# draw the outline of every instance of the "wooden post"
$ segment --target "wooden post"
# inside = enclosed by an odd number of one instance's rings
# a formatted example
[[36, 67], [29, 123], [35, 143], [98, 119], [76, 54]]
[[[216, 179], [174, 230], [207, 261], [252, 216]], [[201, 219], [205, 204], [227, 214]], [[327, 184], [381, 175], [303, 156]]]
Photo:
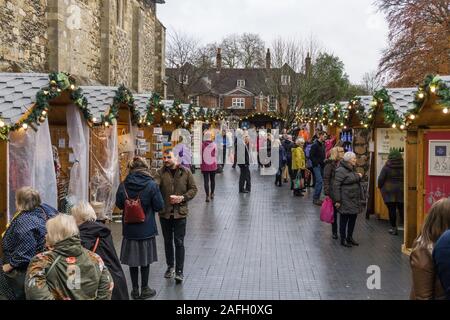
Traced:
[[405, 165], [405, 184], [406, 190], [404, 190], [405, 214], [404, 229], [404, 249], [411, 248], [414, 241], [417, 236], [418, 189], [418, 173], [420, 172], [418, 166], [419, 157], [423, 159], [423, 156], [419, 156], [418, 143], [419, 143], [417, 131], [408, 131], [407, 133]]
[[[0, 141], [0, 188], [1, 192], [0, 193], [0, 234], [3, 233], [6, 228], [8, 217], [7, 219], [8, 213], [7, 211], [8, 193], [8, 143], [5, 141]], [[1, 247], [0, 245], [0, 256], [2, 256]]]

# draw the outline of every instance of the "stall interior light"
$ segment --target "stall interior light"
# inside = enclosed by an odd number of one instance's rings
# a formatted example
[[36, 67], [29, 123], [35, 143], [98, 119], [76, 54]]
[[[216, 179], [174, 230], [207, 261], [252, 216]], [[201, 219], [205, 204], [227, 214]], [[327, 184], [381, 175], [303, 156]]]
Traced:
[[446, 106], [443, 110], [443, 113], [446, 114], [450, 111], [449, 110]]

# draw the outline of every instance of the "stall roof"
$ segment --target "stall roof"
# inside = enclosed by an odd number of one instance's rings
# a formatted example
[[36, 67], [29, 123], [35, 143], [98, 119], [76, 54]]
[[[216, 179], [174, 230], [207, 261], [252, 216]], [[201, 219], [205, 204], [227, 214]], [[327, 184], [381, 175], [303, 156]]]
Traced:
[[388, 88], [387, 90], [392, 104], [396, 111], [402, 114], [404, 114], [410, 109], [414, 107], [413, 103], [415, 99], [415, 96], [418, 90], [417, 88]]
[[148, 102], [149, 102], [152, 96], [152, 93], [146, 93], [144, 94], [137, 94], [133, 96], [134, 98], [136, 107], [138, 111], [141, 115], [145, 115], [147, 111]]
[[87, 99], [88, 107], [94, 117], [99, 117], [107, 111], [108, 111], [113, 103], [114, 98], [116, 94], [117, 87], [101, 86], [83, 86], [79, 87], [83, 90], [83, 96]]
[[41, 89], [49, 85], [49, 78], [48, 74], [42, 73], [0, 73], [0, 114], [7, 122], [14, 123], [20, 120], [21, 117], [36, 100], [36, 93]]

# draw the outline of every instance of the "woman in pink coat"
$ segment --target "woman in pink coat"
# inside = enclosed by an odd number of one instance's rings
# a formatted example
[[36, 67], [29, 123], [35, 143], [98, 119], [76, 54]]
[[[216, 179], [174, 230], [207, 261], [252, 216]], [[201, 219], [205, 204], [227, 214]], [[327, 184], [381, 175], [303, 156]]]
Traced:
[[210, 199], [214, 199], [215, 181], [215, 176], [217, 169], [217, 158], [216, 160], [217, 152], [217, 146], [213, 139], [212, 134], [209, 130], [204, 133], [202, 148], [202, 160], [201, 169], [204, 179], [204, 185], [206, 196], [206, 202], [210, 202]]

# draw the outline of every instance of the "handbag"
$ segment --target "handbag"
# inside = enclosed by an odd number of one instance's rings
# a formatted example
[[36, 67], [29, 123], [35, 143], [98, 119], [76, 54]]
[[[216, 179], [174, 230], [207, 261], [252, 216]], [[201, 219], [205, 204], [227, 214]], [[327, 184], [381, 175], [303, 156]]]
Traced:
[[138, 195], [136, 199], [133, 199], [129, 198], [128, 194], [124, 185], [125, 195], [126, 197], [124, 205], [124, 220], [125, 224], [134, 224], [143, 223], [145, 220], [145, 212], [144, 212], [140, 198], [140, 192]]
[[333, 222], [334, 224], [334, 210], [333, 203], [331, 198], [327, 196], [324, 200], [321, 207], [320, 214], [320, 220], [324, 222], [332, 224]]
[[119, 154], [124, 153], [130, 152], [134, 152], [135, 148], [135, 146], [133, 142], [133, 138], [131, 134], [130, 133], [126, 134], [125, 135], [125, 131], [123, 130], [121, 135], [118, 136], [118, 150]]
[[304, 181], [304, 177], [303, 179], [300, 169], [299, 172], [297, 174], [296, 178], [294, 182], [294, 189], [303, 189], [305, 185]]

